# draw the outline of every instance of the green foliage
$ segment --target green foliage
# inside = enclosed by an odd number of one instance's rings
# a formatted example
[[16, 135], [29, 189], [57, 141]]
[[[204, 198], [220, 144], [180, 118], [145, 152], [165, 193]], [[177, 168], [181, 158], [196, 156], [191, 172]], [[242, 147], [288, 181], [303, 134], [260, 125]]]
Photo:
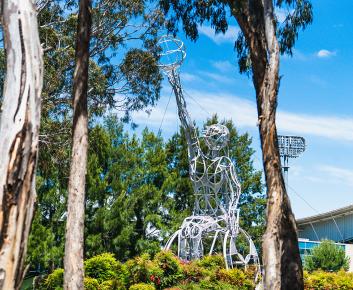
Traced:
[[[124, 281], [126, 275], [125, 270], [122, 264], [114, 258], [114, 255], [110, 253], [104, 253], [97, 256], [93, 257], [89, 259], [84, 262], [85, 270], [85, 275], [97, 279], [98, 282], [101, 283], [104, 281], [118, 279]], [[120, 275], [117, 274], [120, 273]]]
[[162, 270], [159, 287], [163, 289], [174, 285], [178, 283], [183, 277], [183, 273], [182, 269], [180, 265], [180, 262], [177, 257], [170, 252], [168, 251], [161, 251], [156, 255], [154, 259], [154, 263]]
[[[243, 1], [221, 0], [208, 1], [200, 0], [189, 0], [191, 1], [179, 0], [172, 1], [166, 0], [160, 0], [161, 9], [166, 13], [167, 23], [167, 29], [176, 34], [181, 26], [185, 33], [191, 40], [197, 40], [199, 35], [199, 27], [205, 23], [209, 23], [216, 33], [224, 33], [228, 30], [231, 19], [243, 19], [239, 26], [245, 30], [249, 29], [247, 21], [245, 26], [244, 21], [250, 10], [251, 17], [247, 20], [254, 27], [258, 27], [263, 20], [263, 7], [261, 1]], [[304, 29], [312, 22], [313, 18], [312, 6], [310, 0], [279, 0], [274, 2], [274, 7], [286, 12], [286, 17], [282, 24], [277, 20], [277, 35], [280, 46], [280, 52], [291, 55], [299, 32]], [[239, 71], [249, 73], [252, 67], [251, 63], [249, 45], [242, 31], [241, 30], [235, 43], [235, 48], [238, 58]], [[259, 33], [258, 38], [264, 37]], [[232, 17], [228, 16], [229, 11]], [[180, 21], [183, 25], [178, 25]]]
[[210, 270], [215, 271], [221, 268], [225, 268], [225, 266], [224, 257], [221, 255], [206, 255], [201, 259], [195, 262], [199, 265], [199, 266]]
[[161, 285], [161, 278], [163, 274], [163, 270], [158, 267], [154, 262], [150, 260], [150, 256], [147, 254], [143, 254], [140, 256], [136, 257], [133, 259], [129, 260], [125, 263], [128, 274], [128, 282], [130, 285], [140, 283], [153, 283], [157, 285]]
[[218, 272], [218, 273], [217, 277], [222, 281], [226, 282], [232, 285], [239, 287], [239, 289], [245, 290], [249, 289], [254, 289], [255, 286], [253, 281], [248, 277], [247, 276], [245, 272], [239, 269], [235, 268], [233, 269], [228, 269], [230, 270], [222, 269]]
[[84, 280], [84, 289], [87, 290], [100, 290], [99, 283], [97, 279], [89, 277], [85, 277]]
[[335, 245], [333, 241], [324, 240], [317, 246], [313, 248], [310, 255], [305, 256], [304, 263], [304, 269], [309, 270], [307, 271], [312, 271], [320, 269], [326, 271], [337, 271], [341, 269], [348, 270], [349, 264], [349, 258], [345, 254], [345, 250], [339, 246]]
[[[74, 52], [77, 23], [78, 2], [58, 0], [59, 1], [45, 1], [38, 14], [39, 32], [44, 51], [44, 77], [42, 95], [42, 108], [37, 176], [43, 181], [37, 188], [38, 195], [36, 212], [30, 238], [27, 262], [31, 264], [31, 269], [39, 271], [51, 271], [55, 268], [62, 266], [66, 214], [67, 180], [70, 161], [72, 112], [72, 80], [74, 71], [75, 51]], [[157, 66], [157, 32], [163, 21], [163, 16], [158, 9], [154, 9], [144, 0], [109, 2], [102, 0], [92, 1], [92, 30], [90, 50], [88, 106], [90, 126], [110, 110], [119, 111], [119, 117], [130, 122], [130, 112], [154, 105], [160, 96], [161, 75]], [[3, 87], [5, 71], [5, 57], [4, 49], [0, 49], [0, 91]], [[118, 249], [105, 248], [101, 243], [96, 253], [107, 251], [118, 252]], [[99, 244], [100, 234], [89, 236], [95, 245]], [[131, 29], [132, 24], [136, 29]]]
[[[181, 261], [169, 252], [161, 251], [152, 260], [148, 254], [144, 254], [128, 261], [123, 264], [118, 263], [111, 254], [107, 253], [91, 258], [85, 261], [86, 271], [86, 276], [84, 281], [85, 289], [90, 290], [124, 290], [128, 289], [149, 290], [157, 289], [180, 290], [229, 290], [233, 289], [244, 290], [254, 289], [255, 285], [254, 280], [254, 274], [251, 269], [246, 271], [239, 268], [226, 270], [221, 256], [206, 256], [199, 261], [185, 262]], [[353, 273], [348, 273], [343, 270], [336, 272], [326, 272], [319, 270], [310, 273], [304, 270], [304, 281], [306, 290], [353, 290]], [[64, 269], [56, 269], [52, 274], [48, 275], [43, 284], [37, 289], [46, 290], [62, 290]], [[90, 271], [96, 270], [100, 275], [93, 277], [93, 272], [88, 272], [87, 267], [88, 263], [90, 266]], [[114, 277], [125, 277], [125, 279], [117, 279]]]
[[353, 290], [353, 273], [348, 273], [342, 270], [336, 272], [326, 272], [319, 270], [320, 271], [315, 271], [311, 273], [304, 271], [304, 285], [305, 289], [310, 290]]
[[64, 269], [58, 268], [59, 269], [55, 269], [51, 274], [50, 273], [46, 279], [45, 278], [44, 285], [46, 286], [47, 290], [58, 290], [63, 289], [63, 283]]
[[130, 286], [129, 290], [154, 290], [156, 289], [153, 285], [144, 283], [137, 283], [139, 284], [135, 284], [131, 286]]
[[[89, 145], [87, 177], [86, 181], [85, 256], [89, 258], [110, 251], [119, 261], [125, 261], [145, 252], [154, 257], [171, 233], [178, 229], [183, 219], [192, 212], [194, 195], [190, 181], [186, 142], [182, 131], [165, 142], [146, 128], [139, 137], [124, 132], [123, 125], [116, 117], [110, 116], [98, 125], [92, 126], [89, 131]], [[39, 169], [39, 175], [37, 179], [38, 207], [34, 220], [30, 242], [28, 258], [33, 268], [50, 271], [62, 265], [64, 243], [67, 184], [66, 178], [61, 170], [66, 171], [66, 164], [55, 166], [44, 162]], [[264, 211], [265, 205], [260, 172], [254, 169], [252, 160], [254, 152], [251, 146], [251, 139], [248, 134], [240, 135], [232, 123], [227, 121], [231, 136], [230, 153], [237, 165], [236, 169], [242, 186], [240, 204], [242, 212], [241, 226], [251, 234], [260, 249], [260, 240], [264, 226]], [[53, 155], [64, 159], [70, 154], [68, 148], [59, 152], [44, 151], [46, 161]], [[215, 117], [208, 122], [219, 122]]]

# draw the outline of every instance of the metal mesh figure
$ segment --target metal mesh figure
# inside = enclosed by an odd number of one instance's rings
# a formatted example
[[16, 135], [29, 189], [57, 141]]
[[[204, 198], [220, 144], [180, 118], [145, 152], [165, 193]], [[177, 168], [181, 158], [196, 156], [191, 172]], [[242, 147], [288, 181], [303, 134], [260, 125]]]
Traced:
[[177, 241], [177, 255], [184, 260], [198, 259], [207, 254], [211, 254], [222, 251], [227, 269], [238, 265], [247, 267], [250, 262], [256, 267], [257, 277], [260, 269], [257, 251], [249, 235], [239, 227], [239, 213], [238, 204], [241, 191], [241, 187], [237, 177], [234, 165], [228, 154], [229, 130], [224, 125], [218, 124], [207, 126], [202, 135], [208, 148], [207, 152], [202, 152], [196, 128], [187, 110], [179, 75], [178, 70], [186, 55], [182, 42], [169, 36], [163, 36], [160, 41], [162, 48], [161, 56], [164, 58], [161, 66], [166, 74], [175, 94], [178, 110], [178, 114], [186, 136], [190, 169], [190, 176], [195, 196], [195, 202], [193, 215], [185, 219], [179, 229], [169, 238], [165, 248], [170, 249], [173, 243]]

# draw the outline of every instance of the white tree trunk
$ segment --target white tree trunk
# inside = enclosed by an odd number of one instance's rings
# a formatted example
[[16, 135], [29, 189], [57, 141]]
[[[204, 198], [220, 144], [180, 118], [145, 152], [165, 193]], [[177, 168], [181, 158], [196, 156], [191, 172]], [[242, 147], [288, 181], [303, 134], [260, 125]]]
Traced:
[[0, 289], [19, 289], [25, 274], [24, 266], [27, 244], [33, 213], [34, 203], [36, 198], [35, 187], [35, 176], [38, 151], [38, 139], [40, 120], [41, 95], [43, 72], [42, 51], [39, 38], [36, 12], [33, 3], [29, 0], [9, 0], [1, 2], [3, 12], [2, 19], [7, 65], [3, 101], [0, 120]]
[[84, 236], [85, 198], [85, 190], [87, 159], [88, 139], [88, 118], [87, 99], [88, 77], [89, 55], [89, 48], [91, 24], [91, 0], [80, 0], [76, 44], [76, 64], [73, 83], [73, 104], [74, 108], [73, 129], [73, 140], [70, 173], [68, 191], [68, 212], [66, 230], [65, 252], [64, 263], [64, 290], [83, 290], [84, 273], [83, 258]]

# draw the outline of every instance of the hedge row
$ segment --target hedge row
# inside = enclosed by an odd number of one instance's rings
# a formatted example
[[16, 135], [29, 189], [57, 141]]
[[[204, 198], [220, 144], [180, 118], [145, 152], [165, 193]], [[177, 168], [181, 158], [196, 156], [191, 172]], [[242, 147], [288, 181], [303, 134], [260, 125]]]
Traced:
[[[156, 255], [152, 260], [148, 254], [141, 255], [123, 264], [116, 260], [112, 254], [106, 253], [96, 256], [85, 261], [85, 272], [86, 276], [84, 281], [86, 290], [158, 290], [162, 289], [177, 290], [199, 290], [204, 289], [225, 290], [236, 289], [243, 290], [254, 289], [255, 285], [253, 279], [254, 274], [252, 270], [245, 271], [238, 269], [225, 270], [223, 256], [207, 256], [200, 260], [187, 263], [181, 261], [169, 252], [162, 251]], [[310, 290], [330, 290], [337, 289], [344, 290], [353, 289], [353, 274], [342, 271], [335, 273], [329, 273], [321, 271], [317, 271], [312, 273], [304, 272], [305, 285], [305, 289]], [[57, 269], [43, 280], [40, 290], [62, 290], [63, 280], [63, 269]]]
[[[156, 255], [152, 260], [147, 253], [130, 260], [123, 264], [116, 260], [112, 254], [106, 253], [96, 256], [85, 261], [85, 278], [84, 282], [86, 290], [136, 290], [183, 289], [237, 289], [246, 290], [255, 288], [252, 280], [253, 272], [250, 270], [246, 272], [239, 269], [225, 270], [223, 256], [207, 256], [200, 260], [187, 263], [181, 261], [170, 252], [162, 251]], [[41, 290], [62, 290], [64, 269], [57, 269], [45, 278], [41, 286]]]

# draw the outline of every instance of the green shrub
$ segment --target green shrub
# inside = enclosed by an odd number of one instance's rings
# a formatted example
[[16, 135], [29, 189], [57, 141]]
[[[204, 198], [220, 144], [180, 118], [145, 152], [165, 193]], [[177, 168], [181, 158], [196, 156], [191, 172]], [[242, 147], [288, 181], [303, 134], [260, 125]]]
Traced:
[[129, 290], [154, 290], [156, 289], [153, 285], [144, 283], [137, 283], [139, 284], [135, 284], [131, 286], [130, 286]]
[[320, 269], [326, 271], [337, 271], [343, 268], [343, 269], [348, 270], [349, 264], [349, 258], [345, 254], [345, 250], [342, 248], [335, 245], [333, 241], [324, 240], [317, 246], [312, 249], [311, 255], [305, 256], [304, 261], [304, 269], [310, 272], [316, 270]]
[[254, 282], [250, 279], [248, 277], [245, 273], [245, 272], [239, 269], [235, 268], [233, 269], [223, 269], [219, 270], [218, 274], [217, 275], [218, 279], [222, 281], [238, 287], [240, 289], [254, 289], [255, 287]]
[[181, 266], [183, 271], [184, 279], [188, 282], [198, 282], [208, 277], [209, 280], [214, 280], [214, 278], [216, 274], [216, 272], [205, 268], [199, 265], [198, 261], [190, 261], [192, 262], [181, 263]]
[[128, 283], [130, 285], [140, 283], [148, 283], [152, 282], [156, 284], [160, 284], [161, 279], [163, 272], [155, 263], [150, 260], [150, 256], [147, 254], [142, 254], [142, 255], [133, 259], [129, 260], [125, 263], [127, 273]]
[[320, 270], [309, 273], [304, 270], [304, 281], [305, 289], [310, 290], [353, 290], [353, 273], [347, 273], [344, 271], [340, 271], [336, 273], [332, 272], [325, 272]]
[[168, 288], [168, 290], [206, 290], [204, 289], [211, 290], [228, 290], [241, 289], [227, 283], [214, 281], [214, 282], [203, 280], [202, 282], [196, 283], [182, 284], [172, 288]]
[[201, 267], [212, 270], [216, 270], [221, 268], [225, 268], [225, 266], [224, 257], [221, 255], [209, 255], [205, 256], [196, 263]]
[[174, 285], [178, 283], [183, 277], [183, 271], [180, 264], [180, 261], [172, 252], [168, 251], [161, 251], [156, 255], [154, 259], [154, 263], [162, 270], [162, 274], [160, 277], [160, 284], [161, 285], [157, 284], [158, 288], [160, 287], [163, 289]]
[[89, 277], [85, 277], [84, 280], [84, 289], [87, 290], [100, 290], [98, 280], [94, 278]]
[[126, 272], [123, 266], [120, 262], [116, 260], [113, 254], [109, 253], [104, 253], [93, 257], [89, 259], [84, 262], [85, 268], [85, 275], [93, 278], [97, 279], [99, 283], [109, 280], [118, 279], [123, 281], [125, 280]]
[[126, 288], [122, 281], [118, 280], [114, 279], [116, 280], [111, 280], [105, 281], [100, 284], [99, 290], [126, 290]]
[[63, 289], [63, 283], [64, 269], [59, 268], [55, 270], [50, 274], [49, 274], [47, 278], [45, 279], [44, 284], [47, 290], [59, 290]]

